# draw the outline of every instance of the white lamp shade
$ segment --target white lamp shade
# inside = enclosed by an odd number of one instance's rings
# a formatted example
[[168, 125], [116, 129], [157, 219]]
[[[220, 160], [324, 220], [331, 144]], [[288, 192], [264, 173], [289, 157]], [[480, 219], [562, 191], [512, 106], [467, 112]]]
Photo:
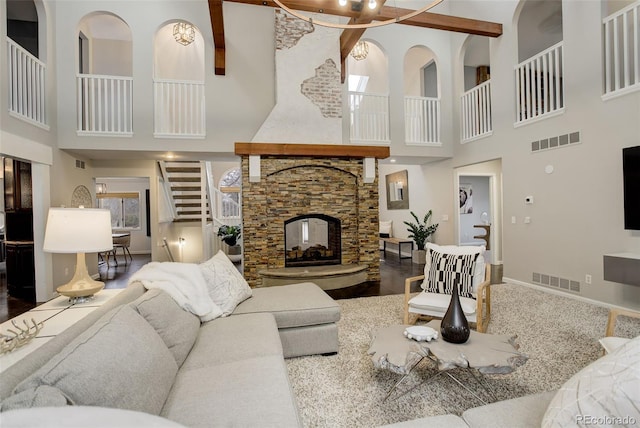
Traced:
[[110, 210], [104, 209], [77, 208], [49, 208], [43, 250], [52, 253], [89, 253], [113, 250]]

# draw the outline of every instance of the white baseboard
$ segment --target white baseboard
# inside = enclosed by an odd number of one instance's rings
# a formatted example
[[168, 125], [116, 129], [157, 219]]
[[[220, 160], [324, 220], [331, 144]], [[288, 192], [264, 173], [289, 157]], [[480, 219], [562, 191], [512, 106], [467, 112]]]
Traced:
[[503, 281], [517, 285], [525, 286], [534, 289], [547, 293], [565, 297], [580, 301], [609, 309], [621, 309], [633, 311], [637, 311], [637, 309], [624, 307], [604, 302], [599, 301], [581, 296], [557, 290], [552, 289], [542, 286], [506, 277], [503, 277]]

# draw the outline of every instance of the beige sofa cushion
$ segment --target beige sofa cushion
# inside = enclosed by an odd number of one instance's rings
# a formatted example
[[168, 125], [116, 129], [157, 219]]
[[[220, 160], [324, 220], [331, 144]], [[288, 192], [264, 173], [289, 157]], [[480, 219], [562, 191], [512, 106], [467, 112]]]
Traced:
[[173, 388], [162, 411], [162, 416], [187, 426], [208, 428], [213, 427], [296, 427], [301, 426], [295, 401], [288, 379], [287, 368], [282, 356], [274, 355], [244, 359], [192, 370], [181, 370], [176, 378]]
[[302, 283], [280, 286], [257, 288], [253, 289], [253, 296], [240, 304], [232, 314], [235, 315], [264, 312], [273, 313], [279, 329], [314, 325], [337, 322], [340, 318], [340, 307], [330, 296], [314, 283]]
[[48, 385], [59, 389], [67, 397], [71, 404], [80, 405], [109, 407], [134, 410], [155, 414], [159, 413], [167, 397], [177, 372], [177, 366], [173, 356], [157, 333], [134, 309], [126, 305], [109, 312], [67, 346], [40, 369], [16, 387], [17, 393]]
[[195, 315], [182, 309], [169, 294], [159, 289], [151, 289], [131, 304], [157, 332], [173, 355], [178, 366], [181, 366], [195, 343], [200, 327], [200, 319]]

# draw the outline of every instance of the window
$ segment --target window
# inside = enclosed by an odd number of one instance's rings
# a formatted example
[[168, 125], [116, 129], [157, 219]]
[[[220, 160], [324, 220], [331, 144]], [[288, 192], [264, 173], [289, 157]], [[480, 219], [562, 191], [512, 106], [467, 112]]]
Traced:
[[97, 195], [99, 208], [109, 209], [111, 213], [111, 226], [115, 229], [140, 229], [140, 195], [136, 192], [125, 192], [123, 193], [107, 193]]
[[241, 172], [240, 168], [234, 168], [226, 173], [221, 180], [220, 183], [219, 189], [222, 194], [222, 198], [219, 209], [221, 210], [220, 214], [220, 218], [238, 217], [239, 215], [240, 194], [241, 188]]

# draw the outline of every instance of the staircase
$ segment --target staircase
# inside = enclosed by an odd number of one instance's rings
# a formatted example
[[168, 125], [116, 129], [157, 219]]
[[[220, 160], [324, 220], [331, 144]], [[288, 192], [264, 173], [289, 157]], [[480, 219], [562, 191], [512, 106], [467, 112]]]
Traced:
[[177, 161], [175, 162], [161, 162], [160, 166], [166, 181], [170, 187], [170, 192], [175, 209], [175, 217], [174, 222], [212, 222], [211, 208], [207, 196], [207, 192], [203, 188], [205, 183], [201, 163], [197, 161]]

